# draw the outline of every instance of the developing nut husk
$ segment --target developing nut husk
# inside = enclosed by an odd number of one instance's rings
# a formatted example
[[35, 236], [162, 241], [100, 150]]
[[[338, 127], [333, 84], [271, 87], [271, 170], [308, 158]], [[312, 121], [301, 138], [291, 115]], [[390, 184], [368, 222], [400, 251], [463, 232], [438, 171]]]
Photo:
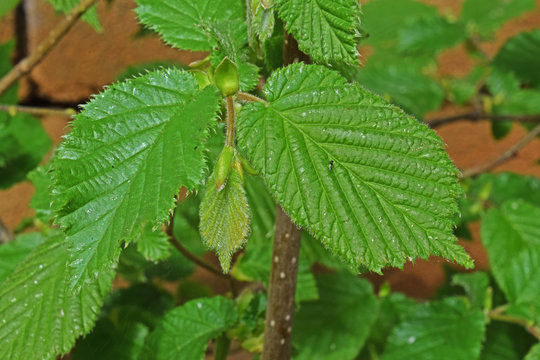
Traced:
[[224, 146], [224, 147], [217, 161], [215, 168], [214, 174], [216, 185], [217, 190], [220, 191], [223, 189], [230, 171], [233, 158], [235, 151], [233, 147], [229, 146]]
[[226, 56], [221, 63], [217, 67], [214, 74], [215, 83], [218, 88], [224, 97], [232, 96], [239, 91], [239, 77], [238, 70], [234, 62], [233, 62]]

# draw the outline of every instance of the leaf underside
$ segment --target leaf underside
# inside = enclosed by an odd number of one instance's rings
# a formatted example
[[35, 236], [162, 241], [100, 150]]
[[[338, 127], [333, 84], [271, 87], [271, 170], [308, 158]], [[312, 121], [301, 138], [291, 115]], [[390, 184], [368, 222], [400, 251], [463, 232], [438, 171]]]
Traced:
[[333, 62], [354, 64], [358, 62], [358, 53], [356, 45], [356, 38], [360, 12], [357, 0], [277, 0], [276, 2], [279, 14], [286, 24], [286, 28], [298, 42], [300, 49], [312, 57], [314, 61], [326, 63]]
[[224, 188], [219, 192], [214, 181], [212, 176], [206, 187], [206, 192], [201, 203], [200, 210], [200, 228], [201, 238], [204, 245], [218, 254], [222, 269], [225, 273], [229, 272], [231, 260], [234, 253], [243, 247], [246, 242], [250, 228], [250, 211], [247, 200], [246, 194], [240, 174], [233, 168], [230, 173]]
[[239, 115], [238, 126], [238, 141], [252, 163], [264, 176], [271, 191], [296, 224], [305, 228], [322, 241], [325, 246], [353, 266], [367, 265], [370, 270], [377, 271], [388, 265], [401, 267], [406, 260], [418, 257], [426, 258], [431, 254], [441, 255], [471, 268], [472, 261], [452, 234], [453, 216], [457, 211], [456, 198], [462, 192], [457, 180], [457, 172], [444, 150], [444, 145], [434, 132], [379, 97], [358, 86], [349, 84], [337, 73], [316, 65], [295, 64], [273, 74], [264, 89], [269, 104], [254, 103], [247, 105]]

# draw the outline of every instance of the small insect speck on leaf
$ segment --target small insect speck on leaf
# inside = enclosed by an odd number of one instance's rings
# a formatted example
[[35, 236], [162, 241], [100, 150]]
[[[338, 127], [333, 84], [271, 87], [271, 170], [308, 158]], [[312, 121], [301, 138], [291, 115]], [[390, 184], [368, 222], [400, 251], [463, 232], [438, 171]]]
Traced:
[[334, 161], [332, 160], [330, 160], [328, 167], [329, 171], [332, 171], [333, 169]]

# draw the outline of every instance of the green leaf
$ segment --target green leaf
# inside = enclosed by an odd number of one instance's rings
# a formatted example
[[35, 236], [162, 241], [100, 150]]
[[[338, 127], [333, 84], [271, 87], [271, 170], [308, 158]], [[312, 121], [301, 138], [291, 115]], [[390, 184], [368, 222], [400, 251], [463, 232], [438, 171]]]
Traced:
[[149, 359], [155, 360], [179, 358], [189, 360], [203, 360], [208, 341], [217, 337], [236, 323], [237, 319], [237, 312], [235, 304], [231, 300], [221, 297], [214, 297], [194, 300], [190, 301], [166, 314], [163, 320], [147, 339], [140, 360]]
[[240, 87], [241, 91], [247, 91], [251, 90], [256, 86], [258, 79], [258, 67], [248, 61], [249, 57], [249, 52], [247, 30], [245, 23], [239, 23], [230, 21], [216, 24], [212, 24], [208, 26], [208, 34], [216, 41], [211, 58], [212, 65], [217, 68], [225, 57], [229, 57], [236, 65], [238, 70]]
[[484, 309], [486, 304], [486, 299], [488, 295], [488, 291], [490, 279], [488, 274], [484, 272], [475, 272], [473, 273], [469, 273], [457, 274], [453, 276], [452, 281], [452, 285], [461, 286], [465, 291], [469, 299], [472, 306], [479, 309]]
[[497, 29], [508, 20], [521, 14], [526, 11], [534, 9], [535, 5], [535, 0], [467, 0], [463, 3], [460, 20], [472, 26], [473, 30], [482, 34], [489, 34]]
[[35, 248], [42, 243], [45, 239], [41, 233], [30, 233], [28, 234], [24, 234], [17, 236], [13, 241], [0, 245], [0, 284], [4, 283], [3, 282], [32, 251]]
[[460, 23], [452, 23], [439, 15], [434, 16], [414, 18], [406, 22], [404, 28], [399, 32], [398, 39], [398, 50], [406, 54], [427, 55], [433, 56], [444, 49], [452, 47], [465, 39], [467, 35], [465, 27]]
[[238, 119], [238, 142], [251, 162], [264, 177], [272, 193], [297, 225], [303, 227], [322, 241], [325, 246], [353, 266], [366, 265], [370, 270], [379, 271], [385, 266], [401, 266], [409, 258], [441, 255], [470, 267], [473, 262], [452, 236], [453, 215], [457, 210], [455, 199], [462, 191], [457, 182], [457, 173], [444, 150], [442, 141], [427, 127], [358, 85], [350, 85], [338, 74], [323, 67], [312, 65], [294, 64], [273, 74], [266, 84], [264, 91], [269, 104], [253, 103], [245, 106]]
[[154, 261], [156, 260], [165, 259], [170, 256], [170, 247], [167, 235], [160, 229], [153, 230], [151, 226], [146, 226], [139, 233], [134, 240], [137, 244], [137, 249], [146, 259]]
[[0, 17], [1, 17], [15, 7], [19, 1], [20, 0], [3, 0], [0, 4]]
[[389, 48], [396, 46], [398, 35], [409, 21], [413, 21], [413, 19], [423, 17], [433, 17], [438, 16], [437, 8], [412, 0], [402, 0], [398, 1], [392, 0], [372, 0], [362, 6], [362, 26], [368, 32], [369, 36], [363, 43], [376, 47]]
[[92, 332], [78, 343], [71, 353], [74, 360], [97, 359], [136, 360], [142, 350], [145, 338], [161, 319], [165, 313], [175, 307], [175, 300], [166, 290], [159, 290], [152, 285], [145, 283], [137, 283], [128, 288], [116, 290], [110, 294], [101, 312], [101, 316]]
[[112, 359], [119, 360], [137, 360], [144, 344], [144, 341], [149, 332], [148, 327], [138, 322], [115, 324], [109, 319], [105, 319], [98, 322], [93, 330], [73, 351], [71, 359], [76, 360]]
[[243, 20], [245, 16], [242, 2], [238, 0], [223, 0], [218, 2], [211, 0], [184, 0], [172, 2], [167, 0], [137, 0], [138, 7], [135, 11], [142, 23], [159, 33], [166, 43], [176, 48], [198, 51], [209, 51], [216, 45], [216, 41], [207, 31], [206, 26], [225, 21], [233, 21], [244, 27]]
[[447, 298], [441, 301], [436, 301], [420, 306], [416, 312], [407, 318], [393, 330], [386, 346], [382, 360], [414, 359], [419, 360], [468, 360], [477, 359], [480, 354], [481, 346], [485, 329], [485, 320], [482, 311], [469, 309], [465, 301], [458, 298]]
[[[79, 4], [81, 0], [47, 0], [54, 8], [57, 11], [64, 12], [62, 13], [69, 14], [73, 8]], [[96, 11], [96, 6], [92, 6], [83, 14], [81, 18], [94, 28], [98, 32], [102, 32], [103, 29], [98, 18], [97, 9]]]
[[[12, 117], [6, 113], [0, 113], [0, 189], [4, 189], [9, 187], [18, 182], [25, 180], [27, 173], [36, 167], [51, 148], [52, 142], [43, 128], [39, 120], [29, 115], [20, 113]], [[32, 142], [27, 140], [32, 138]]]
[[90, 277], [112, 267], [112, 259], [116, 257], [122, 241], [128, 243], [139, 236], [139, 232], [146, 226], [154, 228], [168, 221], [169, 213], [174, 206], [174, 197], [182, 185], [194, 190], [203, 180], [205, 163], [204, 146], [208, 126], [213, 123], [218, 105], [216, 88], [208, 87], [201, 91], [192, 75], [176, 69], [170, 69], [149, 73], [144, 76], [113, 85], [85, 106], [73, 123], [73, 129], [58, 149], [52, 164], [54, 200], [58, 215], [58, 222], [64, 229], [73, 248], [71, 266], [72, 286], [81, 285], [82, 279]]
[[538, 360], [540, 357], [540, 344], [536, 344], [535, 347], [534, 345], [524, 359], [525, 360]]
[[51, 195], [49, 190], [51, 173], [49, 173], [50, 169], [50, 163], [37, 168], [28, 174], [28, 178], [32, 183], [34, 185], [35, 191], [31, 201], [30, 206], [35, 210], [37, 218], [45, 223], [50, 223], [53, 217], [53, 212], [51, 208]]
[[[508, 173], [490, 174], [483, 174], [476, 178], [471, 185], [467, 195], [468, 198], [473, 199], [481, 198], [488, 201], [496, 206], [500, 206], [508, 200], [514, 199], [520, 199], [531, 203], [540, 207], [540, 179], [532, 176], [526, 176], [506, 172]], [[490, 189], [486, 196], [485, 189]]]
[[540, 90], [527, 89], [517, 91], [505, 97], [502, 103], [495, 105], [493, 109], [494, 113], [499, 114], [524, 115], [534, 115], [540, 113]]
[[34, 359], [53, 358], [57, 355], [67, 353], [81, 334], [87, 334], [92, 328], [104, 298], [111, 286], [115, 271], [102, 272], [97, 278], [74, 290], [69, 286], [70, 275], [69, 271], [70, 251], [67, 243], [62, 236], [53, 236], [37, 247], [4, 283], [0, 289], [0, 343], [0, 359]]
[[421, 117], [427, 112], [433, 110], [438, 109], [444, 98], [444, 93], [439, 84], [434, 80], [422, 74], [422, 69], [403, 60], [399, 63], [389, 63], [385, 64], [372, 61], [365, 67], [358, 70], [354, 78], [359, 84], [377, 93], [392, 102], [402, 107], [406, 111], [416, 116]]
[[407, 317], [414, 313], [420, 305], [410, 298], [401, 293], [390, 293], [389, 295], [381, 298], [379, 302], [378, 316], [376, 321], [371, 330], [367, 343], [368, 348], [371, 344], [380, 352], [382, 352], [393, 329], [403, 321]]
[[377, 312], [377, 302], [371, 286], [366, 280], [358, 278], [351, 274], [345, 272], [335, 274], [321, 275], [316, 278], [320, 294], [320, 300], [304, 302], [294, 318], [293, 343], [298, 352], [294, 359], [310, 359], [339, 360], [354, 359], [362, 347], [376, 318]]
[[525, 33], [521, 33], [509, 39], [503, 46], [493, 61], [493, 65], [504, 71], [513, 71], [518, 78], [527, 83], [540, 84], [540, 68], [538, 65], [538, 60], [540, 57], [540, 29]]
[[513, 72], [500, 69], [496, 67], [491, 70], [491, 71], [486, 79], [486, 84], [490, 92], [496, 97], [505, 97], [510, 95], [520, 90], [520, 83], [518, 79]]
[[360, 11], [358, 1], [354, 0], [276, 0], [279, 15], [285, 23], [287, 31], [291, 33], [298, 42], [299, 48], [317, 62], [328, 63], [332, 62], [353, 64], [358, 62], [357, 42]]
[[484, 76], [485, 72], [485, 67], [478, 66], [470, 72], [467, 76], [460, 78], [453, 78], [449, 80], [448, 85], [449, 99], [459, 105], [463, 105], [471, 100], [472, 97], [476, 94], [478, 85], [480, 81]]
[[219, 258], [224, 274], [229, 272], [232, 255], [244, 246], [247, 240], [250, 228], [250, 212], [243, 184], [243, 178], [237, 168], [233, 167], [229, 175], [229, 177], [223, 189], [217, 189], [216, 185], [214, 181], [208, 181], [204, 198], [202, 200], [200, 208], [200, 230], [202, 240], [206, 247], [216, 252]]
[[521, 326], [497, 321], [493, 321], [487, 325], [486, 336], [481, 353], [480, 360], [522, 360], [531, 346], [534, 342], [534, 338]]
[[499, 208], [491, 208], [483, 218], [481, 231], [482, 241], [487, 250], [489, 260], [494, 277], [510, 303], [521, 304], [531, 304], [540, 309], [540, 207], [531, 204], [521, 200], [509, 200]]

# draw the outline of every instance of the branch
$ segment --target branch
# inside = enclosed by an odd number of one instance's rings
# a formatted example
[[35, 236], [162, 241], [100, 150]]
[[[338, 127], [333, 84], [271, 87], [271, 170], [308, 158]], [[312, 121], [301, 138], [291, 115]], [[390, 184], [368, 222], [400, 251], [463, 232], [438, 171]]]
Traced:
[[536, 326], [532, 325], [527, 321], [510, 315], [504, 314], [496, 309], [494, 309], [488, 313], [489, 318], [494, 320], [506, 322], [516, 324], [522, 326], [538, 340], [540, 340], [540, 328]]
[[7, 227], [0, 218], [0, 244], [9, 242], [10, 241], [14, 239], [14, 237], [10, 230]]
[[540, 123], [540, 115], [508, 115], [492, 114], [488, 114], [481, 112], [469, 112], [467, 113], [459, 114], [446, 117], [437, 118], [426, 121], [426, 124], [431, 128], [435, 128], [447, 124], [458, 121], [462, 121], [464, 120], [473, 122], [482, 120], [495, 122], [496, 121], [509, 121], [525, 123]]
[[0, 81], [0, 95], [4, 94], [19, 78], [28, 73], [42, 60], [73, 26], [76, 22], [97, 0], [81, 0], [81, 2], [57, 25], [39, 45], [33, 53], [23, 59], [4, 76]]
[[268, 301], [265, 324], [264, 341], [262, 360], [290, 360], [292, 331], [296, 288], [300, 247], [301, 232], [278, 204], [276, 211], [276, 218], [271, 270], [268, 293]]
[[[287, 360], [291, 358], [292, 338], [292, 331], [299, 256], [300, 248], [301, 232], [278, 204], [276, 208], [276, 216], [271, 271], [269, 284], [267, 309], [265, 322], [264, 343], [261, 360]], [[303, 59], [307, 64], [310, 58], [298, 49], [298, 45], [295, 39], [285, 32], [283, 60], [285, 66]]]
[[[204, 269], [216, 275], [229, 279], [230, 277], [229, 275], [225, 274], [218, 269], [211, 265], [207, 263], [192, 253], [186, 248], [183, 245], [173, 234], [174, 220], [174, 214], [171, 214], [169, 224], [166, 228], [166, 233], [168, 236], [169, 242], [183, 255], [189, 260]], [[180, 197], [185, 197], [187, 193], [185, 188], [182, 188], [181, 192]]]
[[69, 108], [65, 109], [59, 108], [45, 108], [26, 106], [12, 105], [4, 104], [0, 104], [0, 111], [5, 111], [13, 116], [19, 113], [25, 113], [38, 116], [60, 116], [71, 117], [77, 114], [76, 110]]
[[539, 135], [540, 135], [540, 124], [535, 127], [525, 136], [515, 144], [506, 151], [496, 158], [487, 163], [483, 164], [467, 169], [462, 172], [462, 178], [472, 177], [488, 171], [493, 169], [498, 166], [502, 164], [513, 157], [523, 148]]

